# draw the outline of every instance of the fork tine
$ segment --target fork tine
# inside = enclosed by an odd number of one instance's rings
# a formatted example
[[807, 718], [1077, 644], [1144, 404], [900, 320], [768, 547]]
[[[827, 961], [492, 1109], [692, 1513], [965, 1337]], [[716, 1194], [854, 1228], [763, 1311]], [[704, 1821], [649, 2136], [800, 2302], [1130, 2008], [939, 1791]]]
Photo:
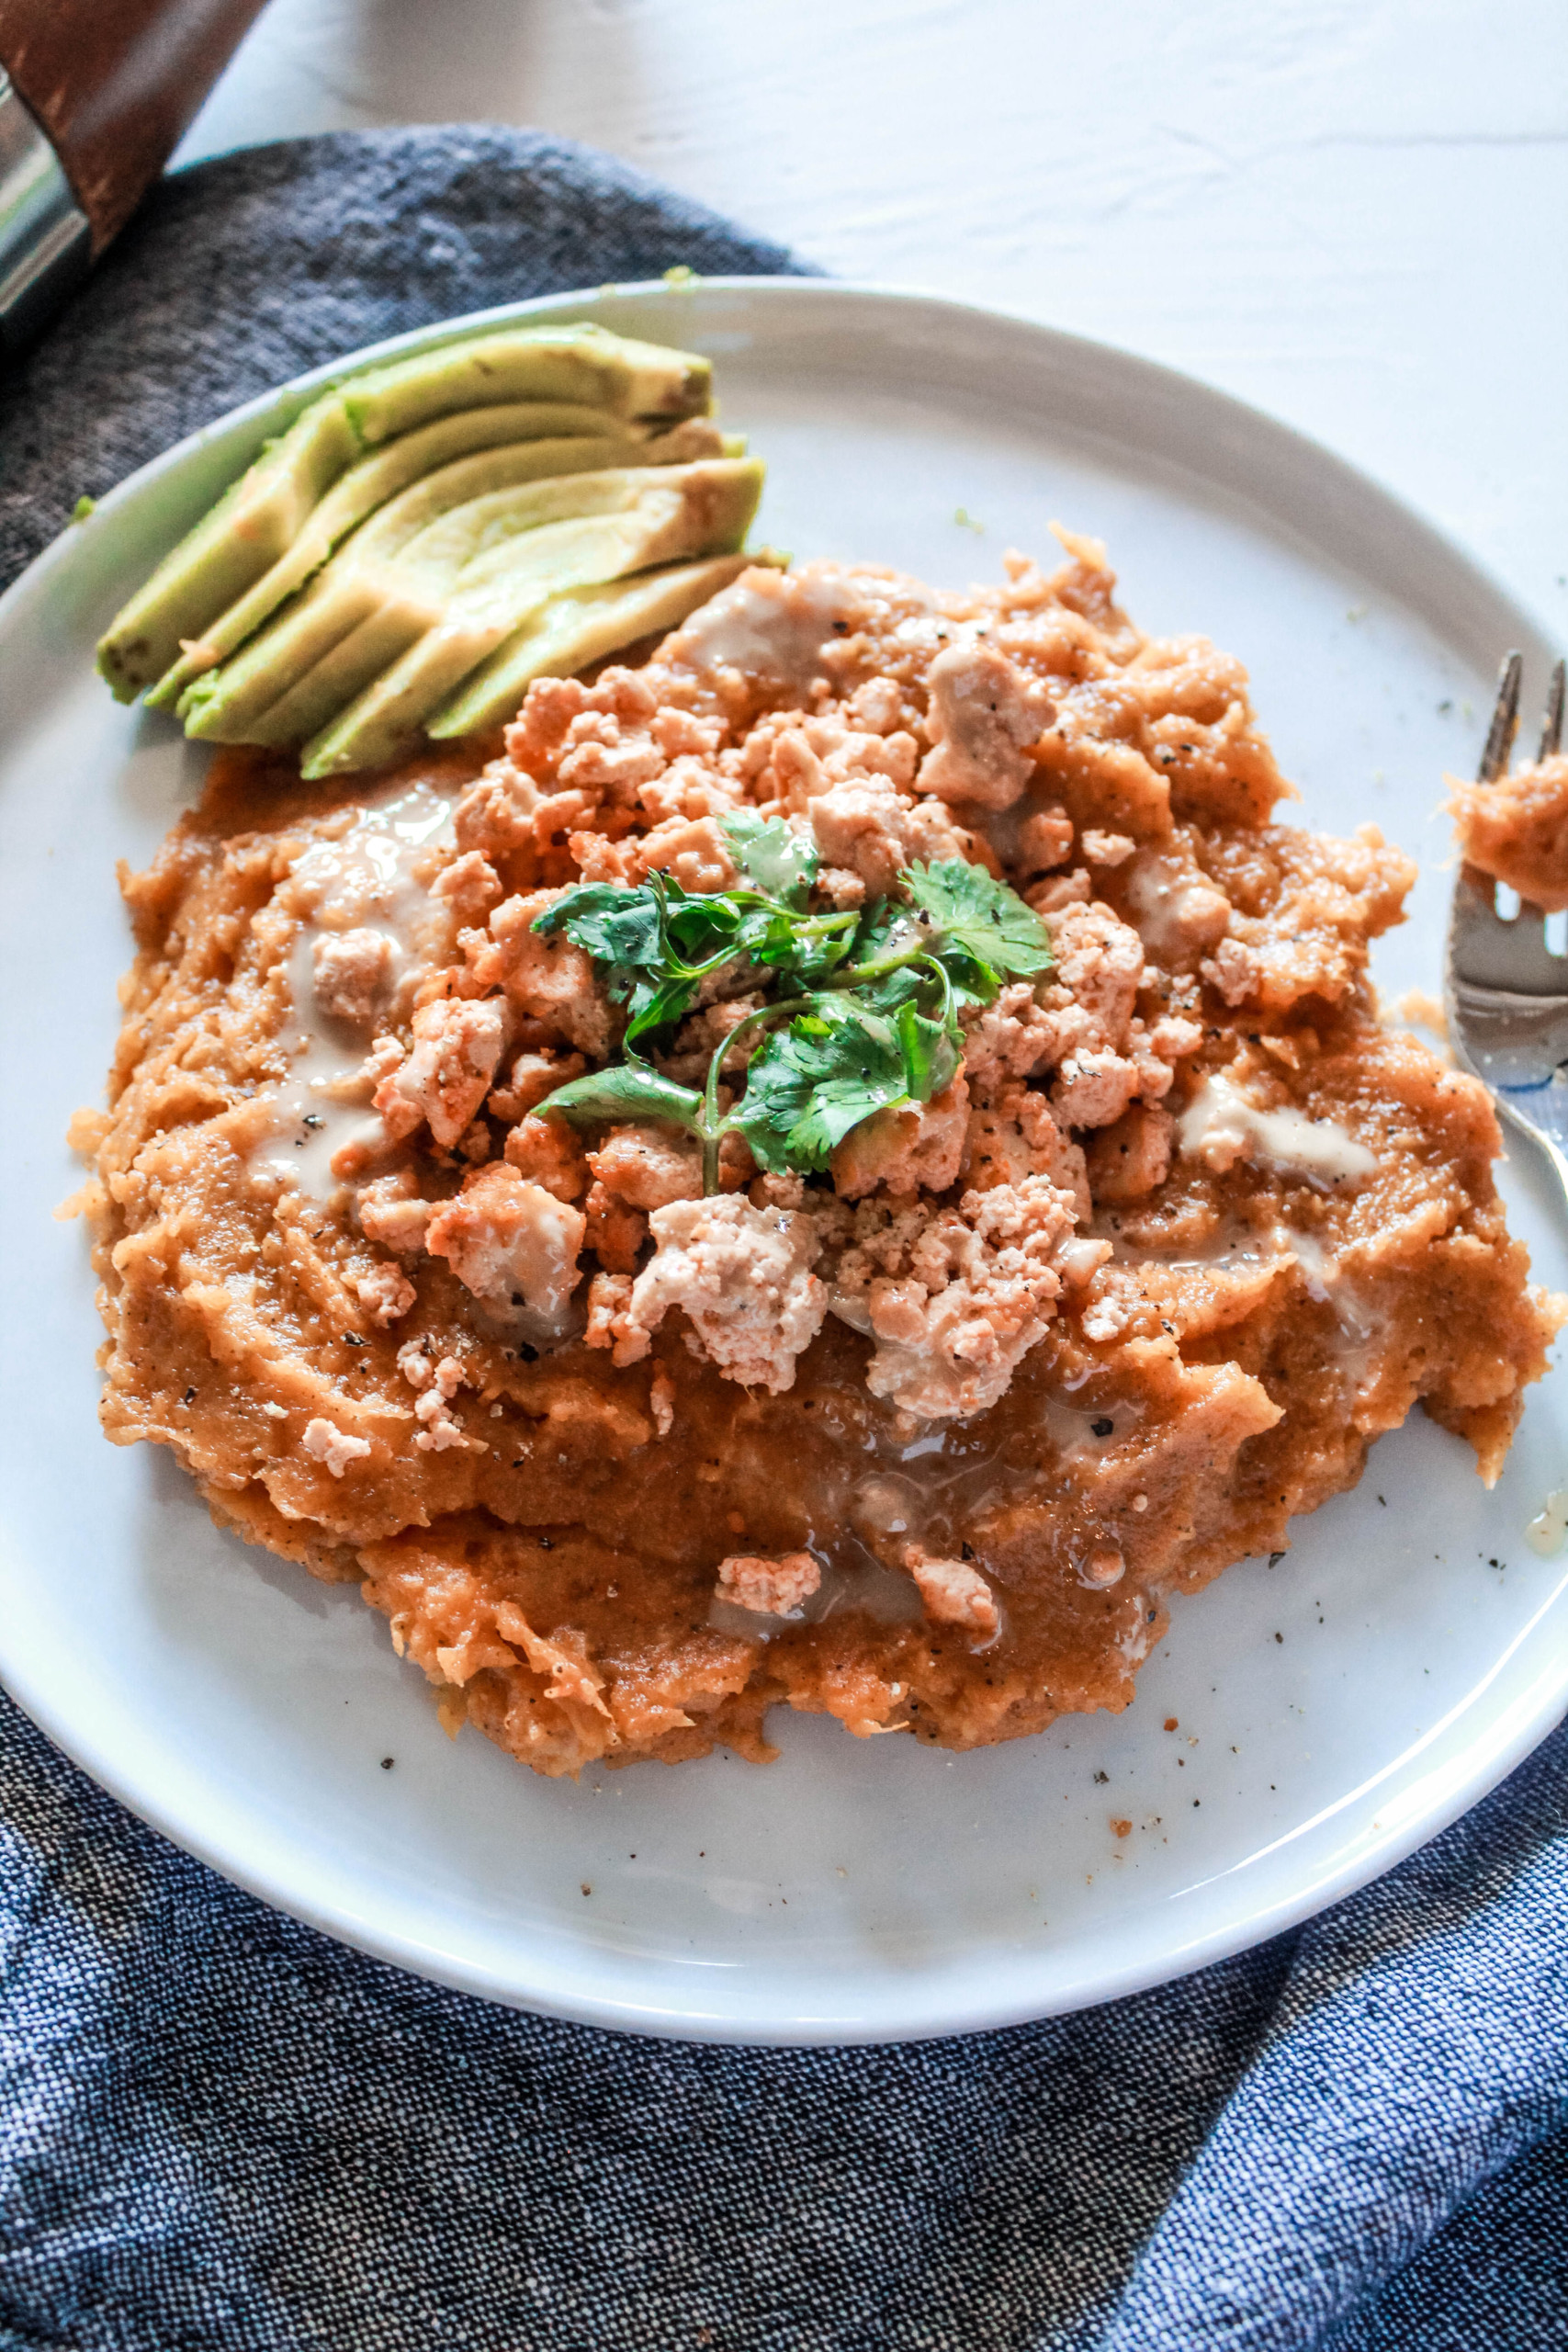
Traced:
[[1500, 673], [1496, 698], [1483, 751], [1477, 770], [1477, 782], [1485, 786], [1495, 783], [1506, 768], [1517, 729], [1523, 662], [1522, 653], [1514, 650], [1506, 655]]
[[1568, 664], [1561, 657], [1551, 670], [1538, 759], [1543, 761], [1556, 755], [1561, 748], [1564, 713], [1565, 684], [1568, 680]]

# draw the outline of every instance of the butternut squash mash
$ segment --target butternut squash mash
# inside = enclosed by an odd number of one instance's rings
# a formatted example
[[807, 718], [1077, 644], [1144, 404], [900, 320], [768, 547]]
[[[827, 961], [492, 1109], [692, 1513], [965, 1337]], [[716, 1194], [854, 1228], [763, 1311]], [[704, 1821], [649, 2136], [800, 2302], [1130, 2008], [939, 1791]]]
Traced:
[[[1000, 588], [952, 596], [871, 566], [749, 571], [637, 667], [536, 684], [494, 759], [434, 753], [367, 786], [309, 787], [276, 754], [229, 751], [149, 870], [123, 883], [139, 944], [106, 1112], [80, 1114], [102, 1283], [106, 1433], [173, 1447], [220, 1522], [326, 1579], [355, 1579], [443, 1703], [540, 1772], [730, 1747], [766, 1758], [766, 1711], [779, 1702], [960, 1749], [1037, 1731], [1062, 1712], [1125, 1707], [1172, 1593], [1289, 1541], [1290, 1520], [1358, 1480], [1371, 1442], [1420, 1402], [1495, 1476], [1565, 1305], [1530, 1287], [1492, 1183], [1500, 1135], [1484, 1091], [1375, 1022], [1365, 972], [1369, 941], [1397, 920], [1414, 869], [1371, 826], [1341, 842], [1270, 820], [1287, 787], [1254, 720], [1242, 668], [1201, 639], [1146, 640], [1120, 612], [1100, 549], [1074, 539], [1055, 573], [1015, 558]], [[1020, 892], [1049, 932], [1054, 962], [964, 1011], [963, 1064], [942, 1090], [853, 1125], [821, 1172], [760, 1172], [741, 1135], [726, 1135], [706, 1195], [698, 1143], [657, 1116], [571, 1124], [548, 1111], [553, 1091], [617, 1059], [626, 1012], [599, 965], [540, 919], [567, 887], [668, 876], [694, 894], [736, 884], [734, 811], [776, 815], [819, 854], [811, 907], [853, 910], [918, 864], [971, 860]], [[722, 1051], [722, 1102], [743, 1089], [760, 973], [738, 956], [654, 1048], [654, 1073], [693, 1086]]]

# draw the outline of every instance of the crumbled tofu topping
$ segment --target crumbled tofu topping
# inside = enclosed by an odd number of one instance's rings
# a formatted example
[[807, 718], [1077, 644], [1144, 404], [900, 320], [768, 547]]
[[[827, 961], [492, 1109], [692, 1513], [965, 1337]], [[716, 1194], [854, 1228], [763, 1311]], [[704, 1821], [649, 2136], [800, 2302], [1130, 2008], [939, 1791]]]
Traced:
[[508, 1165], [492, 1163], [468, 1177], [459, 1194], [435, 1211], [427, 1227], [426, 1244], [431, 1255], [445, 1258], [475, 1298], [501, 1314], [523, 1308], [551, 1322], [558, 1321], [580, 1277], [579, 1261], [585, 1227], [583, 1213], [538, 1184], [527, 1181]]
[[736, 1195], [671, 1203], [649, 1217], [656, 1254], [627, 1292], [625, 1314], [615, 1326], [616, 1362], [632, 1363], [647, 1352], [652, 1334], [672, 1309], [686, 1315], [696, 1348], [731, 1379], [777, 1394], [794, 1385], [795, 1362], [820, 1328], [829, 1301], [827, 1288], [812, 1271], [822, 1247], [813, 1220], [803, 1213], [756, 1207]]
[[927, 1616], [936, 1623], [962, 1627], [987, 1635], [996, 1633], [1000, 1619], [994, 1593], [981, 1571], [966, 1560], [930, 1556], [918, 1544], [906, 1548], [904, 1565], [919, 1588]]
[[505, 1016], [499, 1003], [464, 999], [443, 999], [421, 1007], [412, 1017], [412, 1046], [379, 1081], [373, 1100], [393, 1140], [411, 1136], [426, 1121], [436, 1145], [449, 1147], [456, 1143], [481, 1106], [500, 1059], [505, 1038]]
[[388, 933], [370, 927], [359, 927], [342, 933], [325, 933], [315, 941], [311, 951], [315, 996], [320, 1008], [327, 1016], [358, 1025], [367, 1025], [374, 1020], [385, 992], [396, 949]]
[[719, 1566], [716, 1596], [758, 1614], [791, 1617], [820, 1587], [822, 1569], [810, 1553], [799, 1552], [774, 1557], [737, 1555], [725, 1558]]
[[[1247, 1152], [1340, 1182], [1368, 1157], [1342, 1130], [1238, 1087], [1203, 1061], [1202, 989], [1233, 1007], [1339, 994], [1363, 965], [1366, 928], [1391, 917], [1404, 869], [1370, 830], [1350, 844], [1272, 834], [1276, 897], [1175, 813], [1176, 769], [1203, 743], [1247, 779], [1231, 814], [1255, 824], [1280, 784], [1247, 729], [1243, 673], [1194, 639], [1148, 649], [1109, 675], [1103, 650], [1122, 625], [1105, 605], [1093, 627], [1020, 561], [1006, 590], [964, 610], [893, 574], [825, 565], [746, 573], [641, 668], [535, 684], [498, 759], [457, 803], [449, 845], [421, 868], [433, 916], [397, 933], [350, 918], [389, 905], [361, 877], [351, 843], [297, 868], [297, 901], [329, 929], [312, 945], [317, 1001], [333, 1018], [384, 1025], [365, 1069], [389, 1150], [433, 1152], [440, 1182], [370, 1160], [355, 1202], [363, 1234], [389, 1256], [350, 1285], [379, 1329], [412, 1313], [423, 1263], [444, 1261], [485, 1315], [583, 1341], [629, 1368], [672, 1317], [681, 1344], [738, 1385], [781, 1395], [831, 1309], [871, 1342], [865, 1385], [897, 1413], [939, 1422], [987, 1411], [1063, 1311], [1100, 1344], [1134, 1327], [1139, 1311], [1091, 1219], [1159, 1195], [1181, 1153], [1222, 1170]], [[762, 1174], [738, 1134], [723, 1139], [715, 1196], [705, 1198], [702, 1147], [678, 1125], [640, 1115], [570, 1124], [550, 1097], [621, 1057], [626, 1001], [566, 933], [534, 928], [573, 880], [629, 888], [656, 874], [696, 895], [736, 887], [739, 868], [724, 820], [748, 807], [779, 817], [819, 855], [816, 906], [852, 910], [891, 891], [910, 865], [964, 859], [1009, 876], [1046, 925], [1054, 963], [963, 1009], [963, 1064], [941, 1091], [862, 1117], [814, 1178]], [[653, 1065], [677, 1086], [699, 1086], [716, 1055], [724, 1088], [739, 1092], [761, 1039], [766, 976], [738, 956], [705, 978], [694, 1006], [652, 1046]], [[1106, 594], [1099, 554], [1073, 544], [1082, 601]], [[656, 1366], [649, 1406], [660, 1432], [672, 1425], [673, 1388]], [[405, 968], [412, 936], [426, 940], [428, 963]], [[1098, 767], [1104, 790], [1085, 795], [1083, 763]]]
[[306, 1454], [324, 1466], [334, 1479], [341, 1480], [348, 1464], [371, 1453], [371, 1442], [343, 1431], [323, 1417], [317, 1416], [307, 1423], [301, 1442]]

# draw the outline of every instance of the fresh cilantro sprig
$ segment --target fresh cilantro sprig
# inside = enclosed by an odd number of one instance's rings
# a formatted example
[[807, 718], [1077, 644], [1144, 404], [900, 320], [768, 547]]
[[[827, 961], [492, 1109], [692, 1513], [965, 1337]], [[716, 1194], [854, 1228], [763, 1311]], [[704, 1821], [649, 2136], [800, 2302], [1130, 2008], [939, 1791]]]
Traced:
[[[819, 866], [816, 849], [781, 820], [746, 810], [722, 823], [741, 879], [732, 890], [694, 894], [658, 871], [639, 886], [582, 885], [563, 892], [534, 924], [542, 934], [562, 933], [599, 966], [611, 998], [627, 1008], [624, 1061], [560, 1087], [539, 1106], [578, 1123], [628, 1117], [669, 1121], [703, 1141], [705, 1191], [716, 1189], [719, 1144], [726, 1133], [741, 1133], [761, 1166], [772, 1171], [820, 1171], [847, 1134], [879, 1111], [928, 1102], [950, 1084], [962, 1061], [961, 1009], [990, 1002], [1007, 980], [1045, 974], [1053, 961], [1046, 928], [1016, 894], [983, 868], [956, 859], [905, 868], [893, 893], [859, 910], [812, 913], [809, 896]], [[662, 1076], [648, 1060], [648, 1045], [685, 1018], [714, 975], [743, 967], [750, 985], [773, 991], [718, 1045], [700, 1091]], [[750, 1030], [766, 1032], [748, 1064], [743, 1093], [728, 1108], [719, 1102], [720, 1069]]]
[[775, 1172], [820, 1170], [845, 1136], [878, 1110], [927, 1101], [951, 1081], [961, 1059], [961, 1047], [945, 1023], [922, 1016], [914, 999], [907, 1000], [891, 1018], [879, 1014], [848, 991], [814, 998], [807, 1010], [770, 1035], [750, 1066], [744, 1097], [728, 1124], [741, 1132], [761, 1167]]
[[799, 978], [826, 972], [847, 953], [857, 919], [852, 914], [811, 918], [807, 898], [818, 866], [817, 852], [780, 820], [748, 812], [727, 819], [724, 828], [747, 884], [725, 892], [694, 893], [657, 870], [637, 888], [598, 883], [570, 888], [536, 921], [535, 928], [545, 934], [562, 932], [604, 967], [611, 1000], [627, 1006], [626, 1050], [637, 1055], [643, 1040], [675, 1025], [695, 1003], [705, 979], [742, 956], [763, 967], [788, 967]]

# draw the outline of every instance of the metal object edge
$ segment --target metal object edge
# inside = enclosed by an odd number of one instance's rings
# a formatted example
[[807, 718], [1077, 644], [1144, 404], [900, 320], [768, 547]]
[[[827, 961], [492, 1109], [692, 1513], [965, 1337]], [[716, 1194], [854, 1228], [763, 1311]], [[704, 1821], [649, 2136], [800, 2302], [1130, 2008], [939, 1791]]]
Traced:
[[86, 273], [91, 254], [91, 228], [51, 144], [0, 65], [0, 347], [8, 356], [34, 336]]

